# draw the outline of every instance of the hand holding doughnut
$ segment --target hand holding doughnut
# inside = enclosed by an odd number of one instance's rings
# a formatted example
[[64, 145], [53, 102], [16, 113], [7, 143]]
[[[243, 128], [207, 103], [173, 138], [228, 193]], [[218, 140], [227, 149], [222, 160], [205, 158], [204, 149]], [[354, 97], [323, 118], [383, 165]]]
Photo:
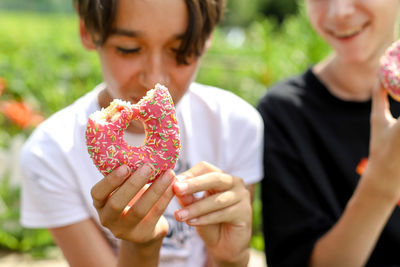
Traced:
[[[114, 169], [124, 164], [129, 166], [133, 172], [148, 161], [154, 166], [155, 170], [154, 177], [149, 181], [152, 181], [160, 176], [162, 172], [168, 169], [173, 169], [179, 156], [181, 146], [180, 141], [179, 132], [174, 105], [167, 88], [157, 83], [154, 89], [149, 90], [146, 96], [141, 99], [137, 104], [132, 104], [128, 102], [117, 99], [113, 100], [107, 108], [97, 111], [90, 115], [87, 125], [86, 134], [86, 140], [88, 152], [94, 163], [101, 173], [105, 176], [112, 172]], [[144, 124], [145, 132], [145, 138], [144, 145], [137, 147], [132, 147], [123, 139], [124, 131], [133, 119], [138, 119]]]
[[400, 101], [400, 41], [397, 41], [390, 46], [385, 52], [381, 59], [379, 70], [378, 72], [381, 83], [387, 90], [389, 93], [395, 100]]
[[[396, 101], [400, 101], [400, 39], [391, 45], [385, 52], [381, 58], [379, 70], [378, 72], [380, 81], [383, 86], [388, 92]], [[396, 205], [400, 206], [400, 199]]]

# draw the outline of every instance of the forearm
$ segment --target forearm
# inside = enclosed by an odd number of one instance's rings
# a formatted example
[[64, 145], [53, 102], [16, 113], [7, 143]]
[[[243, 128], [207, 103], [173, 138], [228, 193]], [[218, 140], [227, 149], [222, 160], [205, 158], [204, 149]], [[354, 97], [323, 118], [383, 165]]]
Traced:
[[81, 266], [94, 266], [99, 267], [116, 266], [117, 258], [114, 252], [104, 236], [91, 218], [83, 221], [70, 225], [49, 229], [55, 241], [62, 251], [70, 267]]
[[318, 266], [363, 266], [368, 260], [382, 231], [394, 209], [397, 201], [395, 197], [385, 194], [385, 190], [380, 190], [380, 186], [375, 183], [368, 177], [364, 177], [360, 182], [352, 197], [349, 201], [342, 216], [333, 228], [322, 237], [316, 244], [312, 253], [309, 265], [313, 267]]
[[250, 256], [250, 251], [251, 250], [247, 249], [241, 253], [234, 258], [231, 259], [233, 260], [229, 262], [223, 261], [219, 261], [216, 257], [211, 256], [213, 255], [209, 255], [208, 261], [206, 265], [206, 267], [246, 267], [248, 264]]
[[118, 261], [118, 267], [136, 266], [135, 264], [140, 262], [140, 266], [147, 267], [158, 266], [159, 260], [159, 256], [162, 243], [162, 239], [146, 244], [139, 245], [126, 241], [122, 240], [121, 243]]

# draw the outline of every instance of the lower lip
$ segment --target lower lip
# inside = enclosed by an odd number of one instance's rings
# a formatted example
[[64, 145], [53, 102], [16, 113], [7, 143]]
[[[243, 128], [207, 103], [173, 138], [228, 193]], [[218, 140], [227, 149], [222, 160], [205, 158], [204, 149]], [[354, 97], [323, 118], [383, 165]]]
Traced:
[[358, 32], [352, 35], [344, 37], [338, 37], [336, 36], [337, 39], [341, 41], [349, 41], [356, 38], [358, 36], [359, 36], [362, 31], [361, 31], [359, 32]]
[[129, 98], [129, 101], [134, 104], [137, 104], [135, 103], [139, 102], [140, 99], [138, 98]]
[[359, 32], [358, 30], [358, 32], [346, 37], [339, 37], [335, 36], [336, 38], [337, 39], [341, 41], [346, 42], [350, 41], [356, 38], [362, 33], [363, 33], [366, 27], [365, 25]]

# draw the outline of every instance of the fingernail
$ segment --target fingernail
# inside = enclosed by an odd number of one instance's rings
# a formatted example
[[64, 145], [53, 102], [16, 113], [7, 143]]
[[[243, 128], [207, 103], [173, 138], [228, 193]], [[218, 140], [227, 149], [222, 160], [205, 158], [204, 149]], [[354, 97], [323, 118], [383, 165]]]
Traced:
[[198, 221], [199, 220], [195, 218], [190, 220], [187, 222], [191, 224], [196, 224]]
[[188, 176], [184, 174], [180, 174], [176, 176], [176, 178], [178, 181], [182, 181], [188, 178], [190, 176]]
[[178, 217], [182, 220], [185, 220], [187, 218], [188, 214], [188, 210], [184, 209], [181, 210], [177, 212]]
[[184, 192], [188, 189], [188, 185], [187, 183], [179, 182], [177, 181], [175, 184], [176, 188], [177, 187], [181, 194], [186, 193]]
[[124, 165], [123, 165], [119, 167], [116, 171], [117, 176], [120, 177], [126, 177], [128, 174], [130, 170], [128, 166]]
[[185, 176], [181, 174], [180, 174], [176, 176], [177, 181], [179, 181], [179, 182], [185, 179]]
[[140, 171], [143, 176], [151, 176], [153, 173], [155, 169], [154, 169], [153, 165], [149, 164], [151, 163], [147, 163], [143, 165], [140, 169]]
[[172, 170], [169, 170], [165, 171], [163, 175], [160, 177], [164, 180], [166, 180], [170, 181], [175, 175], [175, 174]]

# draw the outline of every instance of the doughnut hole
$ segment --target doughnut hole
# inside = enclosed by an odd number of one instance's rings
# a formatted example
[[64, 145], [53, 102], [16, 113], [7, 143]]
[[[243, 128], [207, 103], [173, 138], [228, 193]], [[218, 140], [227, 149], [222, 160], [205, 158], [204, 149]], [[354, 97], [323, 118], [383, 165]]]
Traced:
[[[127, 130], [124, 130], [124, 135], [123, 137], [129, 146], [133, 146], [136, 147], [140, 146], [144, 144], [145, 137], [145, 133], [132, 133]], [[135, 120], [132, 120], [131, 124], [134, 123], [142, 123], [137, 119], [133, 119]], [[128, 128], [129, 130], [129, 127]]]

